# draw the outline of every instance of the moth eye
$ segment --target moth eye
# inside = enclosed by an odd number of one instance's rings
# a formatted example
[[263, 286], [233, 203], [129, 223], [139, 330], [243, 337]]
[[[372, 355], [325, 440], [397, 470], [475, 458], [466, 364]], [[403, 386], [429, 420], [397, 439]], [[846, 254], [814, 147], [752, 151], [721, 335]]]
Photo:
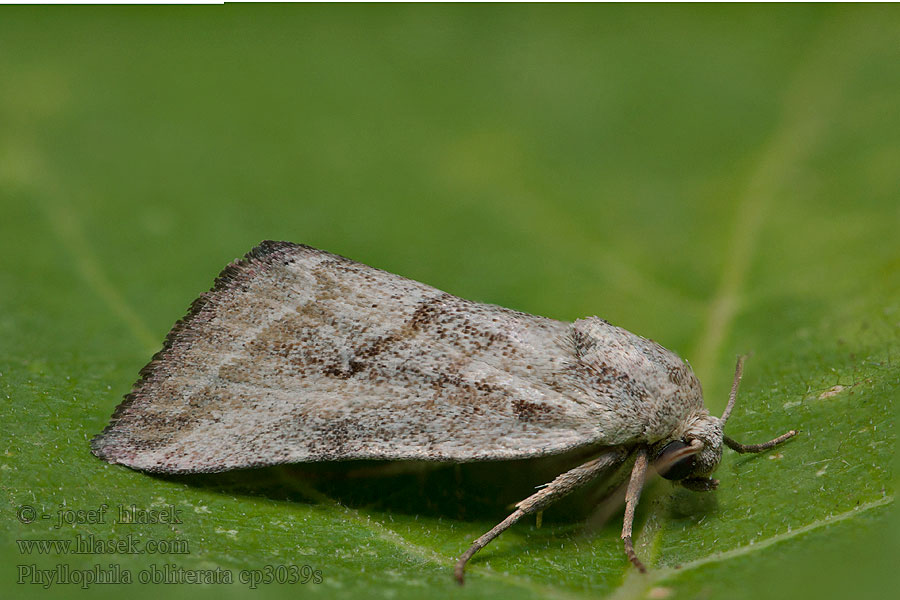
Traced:
[[[665, 471], [660, 473], [665, 478], [669, 480], [680, 480], [686, 478], [693, 472], [695, 464], [695, 455], [691, 454], [675, 461]], [[688, 447], [688, 444], [679, 440], [671, 442], [664, 446], [657, 456], [657, 461], [665, 462], [671, 459], [672, 455], [681, 450]]]

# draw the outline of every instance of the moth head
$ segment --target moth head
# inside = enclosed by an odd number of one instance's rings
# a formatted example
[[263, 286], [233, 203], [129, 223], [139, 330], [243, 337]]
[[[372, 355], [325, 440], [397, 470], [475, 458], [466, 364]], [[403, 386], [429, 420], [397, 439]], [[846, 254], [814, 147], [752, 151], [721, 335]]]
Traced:
[[670, 480], [677, 481], [687, 488], [702, 491], [715, 489], [717, 481], [708, 477], [717, 468], [722, 456], [722, 423], [720, 419], [707, 414], [697, 418], [680, 439], [668, 440], [659, 445], [656, 452], [654, 464], [661, 476]]
[[723, 444], [740, 453], [756, 453], [773, 447], [796, 435], [797, 431], [792, 430], [768, 442], [760, 444], [745, 445], [735, 441], [724, 434], [724, 428], [733, 408], [742, 373], [744, 356], [738, 358], [734, 379], [727, 406], [721, 417], [712, 416], [705, 412], [693, 420], [686, 430], [681, 439], [668, 440], [660, 443], [657, 448], [655, 464], [657, 471], [665, 478], [680, 482], [683, 486], [696, 491], [709, 491], [718, 487], [718, 481], [709, 477], [721, 461]]

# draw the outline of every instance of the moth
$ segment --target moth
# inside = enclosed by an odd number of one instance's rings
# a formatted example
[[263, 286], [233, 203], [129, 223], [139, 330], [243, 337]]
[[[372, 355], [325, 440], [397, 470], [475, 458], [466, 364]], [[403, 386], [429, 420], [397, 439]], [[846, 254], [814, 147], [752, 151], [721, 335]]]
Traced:
[[93, 454], [104, 460], [151, 473], [202, 473], [286, 463], [370, 459], [464, 462], [537, 457], [597, 447], [593, 460], [564, 473], [518, 504], [512, 514], [478, 539], [458, 559], [454, 576], [462, 584], [465, 564], [479, 550], [524, 516], [542, 510], [568, 493], [629, 460], [634, 460], [627, 486], [622, 537], [626, 555], [639, 570], [646, 570], [633, 549], [631, 523], [649, 467], [693, 490], [712, 491], [718, 483], [709, 477], [720, 461], [724, 444], [738, 452], [761, 452], [796, 435], [793, 430], [763, 444], [743, 445], [724, 435], [723, 428], [733, 408], [743, 363], [739, 360], [727, 408], [721, 417], [711, 416], [704, 406], [700, 384], [687, 363], [658, 344], [595, 317], [565, 322], [462, 299], [433, 287], [304, 245], [266, 240], [223, 270], [210, 290], [195, 300], [186, 316], [176, 323], [102, 433], [91, 440]]

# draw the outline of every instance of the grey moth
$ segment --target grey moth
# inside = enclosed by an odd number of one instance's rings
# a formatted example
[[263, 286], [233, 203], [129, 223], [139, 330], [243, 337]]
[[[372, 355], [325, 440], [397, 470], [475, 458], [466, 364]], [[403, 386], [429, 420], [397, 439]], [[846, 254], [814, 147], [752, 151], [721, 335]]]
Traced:
[[718, 483], [709, 477], [719, 463], [724, 445], [738, 452], [761, 452], [795, 435], [793, 430], [763, 444], [743, 445], [724, 435], [723, 429], [734, 403], [742, 366], [739, 360], [729, 403], [722, 417], [711, 416], [704, 406], [700, 384], [687, 363], [658, 344], [592, 316], [569, 323], [462, 299], [424, 284], [304, 245], [267, 240], [227, 267], [174, 326], [103, 432], [91, 440], [93, 454], [109, 462], [154, 473], [199, 473], [287, 463], [371, 459], [463, 462], [538, 457], [594, 446], [598, 453], [588, 462], [562, 474], [517, 505], [512, 514], [477, 540], [459, 557], [454, 574], [461, 584], [465, 565], [476, 552], [525, 515], [539, 512], [566, 494], [627, 461], [634, 460], [627, 488], [622, 538], [628, 559], [644, 571], [631, 543], [634, 513], [648, 468], [695, 491], [713, 490]]

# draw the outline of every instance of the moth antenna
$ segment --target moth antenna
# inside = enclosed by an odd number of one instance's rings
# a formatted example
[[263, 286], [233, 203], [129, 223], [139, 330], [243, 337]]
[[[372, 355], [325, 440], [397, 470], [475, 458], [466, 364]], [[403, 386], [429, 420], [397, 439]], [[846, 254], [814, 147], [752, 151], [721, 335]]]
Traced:
[[[724, 443], [733, 450], [739, 453], [756, 453], [764, 451], [780, 444], [796, 435], [799, 431], [791, 430], [765, 443], [755, 444], [742, 444], [731, 438], [726, 435], [723, 438]], [[743, 364], [747, 355], [740, 355], [737, 360], [733, 382], [728, 402], [720, 420], [722, 424], [723, 428], [732, 411], [735, 403], [737, 391], [742, 377], [743, 369]]]
[[720, 418], [723, 428], [731, 413], [734, 406], [739, 385], [742, 377], [743, 369], [743, 365], [747, 355], [740, 355], [737, 360], [733, 382], [727, 405], [721, 417]]
[[742, 444], [727, 436], [723, 436], [723, 440], [728, 447], [739, 453], [756, 453], [764, 451], [780, 444], [795, 436], [798, 432], [797, 430], [791, 430], [774, 439], [764, 443], [756, 444]]

